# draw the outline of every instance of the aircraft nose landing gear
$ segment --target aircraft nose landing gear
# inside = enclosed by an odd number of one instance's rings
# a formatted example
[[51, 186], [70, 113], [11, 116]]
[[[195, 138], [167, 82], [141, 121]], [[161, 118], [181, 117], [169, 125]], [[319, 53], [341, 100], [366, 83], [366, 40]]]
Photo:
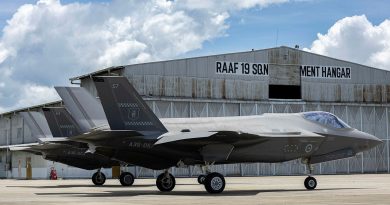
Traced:
[[95, 185], [100, 186], [104, 184], [106, 180], [106, 177], [104, 173], [103, 174], [99, 168], [97, 172], [93, 174], [92, 179], [92, 181]]
[[175, 186], [175, 177], [166, 170], [165, 172], [161, 174], [157, 177], [156, 184], [159, 190], [163, 192], [168, 192], [173, 190]]
[[306, 188], [306, 189], [311, 190], [315, 189], [317, 185], [317, 182], [315, 178], [310, 176], [309, 176], [305, 179], [304, 184]]
[[307, 167], [307, 169], [309, 173], [308, 175], [309, 175], [304, 181], [304, 185], [307, 190], [314, 190], [316, 188], [317, 184], [316, 178], [312, 177], [313, 167], [310, 163], [310, 161], [311, 160], [307, 159], [306, 158], [305, 163]]

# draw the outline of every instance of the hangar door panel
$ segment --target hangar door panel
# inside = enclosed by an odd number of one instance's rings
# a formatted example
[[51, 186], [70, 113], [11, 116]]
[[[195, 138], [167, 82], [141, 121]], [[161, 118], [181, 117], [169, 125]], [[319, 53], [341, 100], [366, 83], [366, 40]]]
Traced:
[[300, 67], [296, 65], [286, 65], [271, 64], [269, 67], [269, 99], [301, 99], [301, 84]]

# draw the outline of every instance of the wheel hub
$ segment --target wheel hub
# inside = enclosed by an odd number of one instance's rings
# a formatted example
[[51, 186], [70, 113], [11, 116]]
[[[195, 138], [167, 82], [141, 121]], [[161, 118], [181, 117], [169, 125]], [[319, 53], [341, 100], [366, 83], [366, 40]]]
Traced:
[[126, 175], [123, 180], [124, 182], [128, 184], [131, 183], [132, 179], [132, 177], [128, 175]]
[[172, 185], [172, 179], [169, 177], [165, 177], [167, 178], [163, 178], [161, 182], [163, 182], [161, 184], [164, 188], [169, 189]]
[[314, 187], [315, 185], [315, 181], [314, 180], [310, 180], [309, 179], [308, 184], [310, 187]]
[[211, 186], [214, 190], [218, 190], [222, 188], [222, 183], [223, 183], [221, 178], [219, 177], [215, 177], [213, 178], [212, 178], [211, 182]]

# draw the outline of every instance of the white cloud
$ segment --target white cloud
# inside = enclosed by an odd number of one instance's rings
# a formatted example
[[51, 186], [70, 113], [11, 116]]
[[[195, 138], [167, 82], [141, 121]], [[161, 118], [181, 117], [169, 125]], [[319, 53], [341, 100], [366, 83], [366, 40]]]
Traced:
[[126, 1], [114, 0], [107, 3], [77, 3], [63, 4], [58, 0], [41, 0], [34, 4], [26, 4], [21, 6], [7, 22], [0, 37], [0, 83], [0, 112], [16, 108], [49, 101], [57, 98], [52, 88], [53, 85], [64, 85], [68, 83], [68, 78], [110, 66], [120, 65], [172, 58], [192, 50], [201, 48], [203, 43], [225, 35], [228, 25], [226, 21], [229, 17], [229, 12], [255, 7], [263, 8], [273, 4], [282, 3], [289, 0], [243, 0], [239, 2], [231, 0], [225, 1], [209, 0], [200, 2], [192, 0], [169, 1], [164, 0]]
[[216, 1], [208, 0], [182, 0], [177, 2], [179, 5], [188, 9], [192, 9], [196, 10], [201, 9], [210, 9], [216, 11], [230, 11], [237, 10], [246, 9], [254, 7], [264, 8], [272, 4], [278, 4], [287, 2], [290, 0], [239, 0], [241, 1], [233, 0]]
[[312, 52], [346, 60], [384, 69], [390, 70], [390, 20], [385, 20], [378, 25], [374, 25], [367, 19], [365, 15], [360, 16], [353, 16], [344, 18], [338, 21], [328, 30], [327, 34], [318, 34], [318, 39], [313, 42], [311, 48], [305, 50]]

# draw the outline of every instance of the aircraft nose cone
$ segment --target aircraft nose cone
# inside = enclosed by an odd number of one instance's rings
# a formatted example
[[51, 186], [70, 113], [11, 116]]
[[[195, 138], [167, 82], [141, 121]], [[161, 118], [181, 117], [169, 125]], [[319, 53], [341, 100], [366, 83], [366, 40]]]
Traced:
[[368, 149], [370, 149], [375, 147], [383, 143], [384, 142], [380, 139], [372, 135], [366, 133], [366, 145]]
[[373, 148], [383, 143], [383, 141], [376, 137], [370, 134], [362, 132], [359, 132], [359, 138], [363, 141], [360, 141], [358, 149], [360, 152], [368, 150]]
[[376, 147], [378, 145], [382, 144], [383, 142], [382, 140], [374, 136], [371, 136], [371, 139], [369, 139], [369, 147], [372, 148]]

